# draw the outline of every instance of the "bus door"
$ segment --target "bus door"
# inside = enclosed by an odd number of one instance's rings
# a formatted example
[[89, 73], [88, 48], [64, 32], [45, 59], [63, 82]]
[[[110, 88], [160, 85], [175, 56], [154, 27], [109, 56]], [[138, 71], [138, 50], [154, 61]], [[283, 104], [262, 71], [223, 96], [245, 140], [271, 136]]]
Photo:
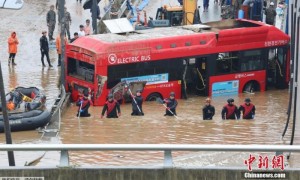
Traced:
[[268, 49], [268, 62], [267, 75], [267, 79], [268, 87], [272, 86], [277, 88], [282, 89], [287, 87], [288, 83], [286, 80], [286, 69], [288, 64], [287, 63], [287, 49], [283, 47], [279, 47], [281, 48], [276, 48]]
[[206, 95], [207, 93], [207, 57], [197, 57], [195, 58], [189, 58], [187, 62], [188, 62], [188, 68], [187, 81], [189, 89], [189, 91], [194, 93], [198, 95]]

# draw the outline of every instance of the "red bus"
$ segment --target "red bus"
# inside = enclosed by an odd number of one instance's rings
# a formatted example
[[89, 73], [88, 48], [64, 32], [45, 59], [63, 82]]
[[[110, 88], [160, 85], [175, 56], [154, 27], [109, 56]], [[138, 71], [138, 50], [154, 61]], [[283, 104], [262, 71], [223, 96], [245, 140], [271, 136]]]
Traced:
[[261, 22], [237, 19], [206, 23], [204, 24], [151, 29], [122, 34], [100, 34], [82, 37], [78, 39], [73, 43], [67, 45], [65, 62], [66, 68], [66, 89], [72, 93], [73, 100], [78, 99], [78, 93], [83, 90], [91, 89], [94, 105], [103, 105], [110, 90], [123, 80], [134, 79], [139, 82], [146, 79], [147, 83], [143, 91], [143, 97], [147, 100], [152, 100], [158, 97], [163, 98], [167, 97], [171, 91], [175, 92], [177, 98], [186, 98], [187, 94], [195, 94], [209, 96], [228, 95], [240, 93], [246, 91], [264, 91], [269, 88], [288, 88], [290, 72], [289, 68], [290, 60], [289, 36], [273, 26], [267, 25]]

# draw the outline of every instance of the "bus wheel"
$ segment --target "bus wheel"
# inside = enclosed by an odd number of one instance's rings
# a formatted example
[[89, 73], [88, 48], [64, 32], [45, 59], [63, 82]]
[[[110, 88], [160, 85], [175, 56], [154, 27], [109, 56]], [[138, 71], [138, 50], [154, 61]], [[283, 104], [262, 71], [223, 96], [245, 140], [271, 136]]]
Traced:
[[148, 97], [147, 95], [146, 101], [156, 101], [157, 98], [162, 98], [162, 96], [158, 93], [151, 93]]
[[253, 93], [253, 92], [261, 90], [260, 89], [259, 84], [255, 81], [250, 81], [247, 83], [246, 84], [243, 89], [243, 92], [249, 93]]

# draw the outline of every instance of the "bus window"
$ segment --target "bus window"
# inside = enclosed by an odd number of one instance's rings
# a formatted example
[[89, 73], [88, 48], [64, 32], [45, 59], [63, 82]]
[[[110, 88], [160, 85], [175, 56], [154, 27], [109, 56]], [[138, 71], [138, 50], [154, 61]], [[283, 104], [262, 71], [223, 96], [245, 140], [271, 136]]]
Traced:
[[232, 73], [239, 72], [239, 63], [238, 52], [228, 52], [224, 53], [220, 53], [218, 54], [218, 58], [216, 60], [216, 73], [219, 74], [227, 74]]
[[83, 80], [90, 82], [93, 82], [94, 80], [94, 74], [95, 70], [94, 65], [81, 61], [75, 60], [77, 59], [69, 58], [68, 57], [67, 70], [67, 74], [70, 76]]
[[264, 64], [265, 64], [262, 58], [262, 51], [260, 50], [251, 50], [249, 51], [244, 51], [242, 52], [241, 69], [242, 72], [249, 71], [260, 70], [264, 69]]

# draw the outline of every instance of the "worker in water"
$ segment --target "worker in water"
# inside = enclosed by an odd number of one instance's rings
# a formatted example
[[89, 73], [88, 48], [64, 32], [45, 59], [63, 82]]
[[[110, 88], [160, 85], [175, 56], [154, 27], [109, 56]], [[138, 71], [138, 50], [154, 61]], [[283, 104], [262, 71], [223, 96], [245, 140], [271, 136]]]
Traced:
[[79, 105], [77, 116], [80, 117], [88, 117], [91, 115], [88, 112], [88, 110], [91, 104], [89, 99], [88, 98], [88, 92], [86, 91], [85, 90], [82, 96], [82, 97], [79, 98], [76, 104], [78, 107]]
[[243, 116], [242, 115], [243, 119], [254, 119], [255, 113], [255, 105], [251, 103], [251, 102], [250, 98], [246, 98], [244, 102], [244, 104], [240, 105], [239, 109], [240, 113], [242, 110]]
[[208, 97], [205, 101], [205, 105], [202, 110], [203, 114], [203, 120], [212, 120], [213, 117], [215, 113], [215, 107], [211, 105], [211, 99], [209, 98]]
[[132, 111], [131, 115], [134, 116], [143, 116], [144, 114], [142, 110], [143, 97], [141, 95], [142, 90], [140, 89], [139, 88], [136, 92], [136, 96], [132, 95]]
[[223, 120], [232, 119], [240, 119], [240, 112], [237, 107], [238, 106], [234, 105], [234, 99], [230, 98], [227, 100], [228, 104], [226, 104], [223, 108], [221, 113], [222, 117]]
[[163, 100], [163, 101], [166, 105], [167, 108], [166, 109], [165, 115], [163, 116], [172, 116], [177, 115], [176, 112], [176, 108], [178, 104], [177, 100], [175, 98], [175, 94], [176, 93], [172, 92], [170, 93], [170, 97], [166, 99]]
[[120, 105], [116, 100], [115, 101], [112, 94], [109, 94], [108, 96], [108, 100], [106, 102], [104, 106], [101, 114], [101, 117], [102, 119], [106, 111], [106, 117], [109, 118], [117, 118], [121, 116]]

